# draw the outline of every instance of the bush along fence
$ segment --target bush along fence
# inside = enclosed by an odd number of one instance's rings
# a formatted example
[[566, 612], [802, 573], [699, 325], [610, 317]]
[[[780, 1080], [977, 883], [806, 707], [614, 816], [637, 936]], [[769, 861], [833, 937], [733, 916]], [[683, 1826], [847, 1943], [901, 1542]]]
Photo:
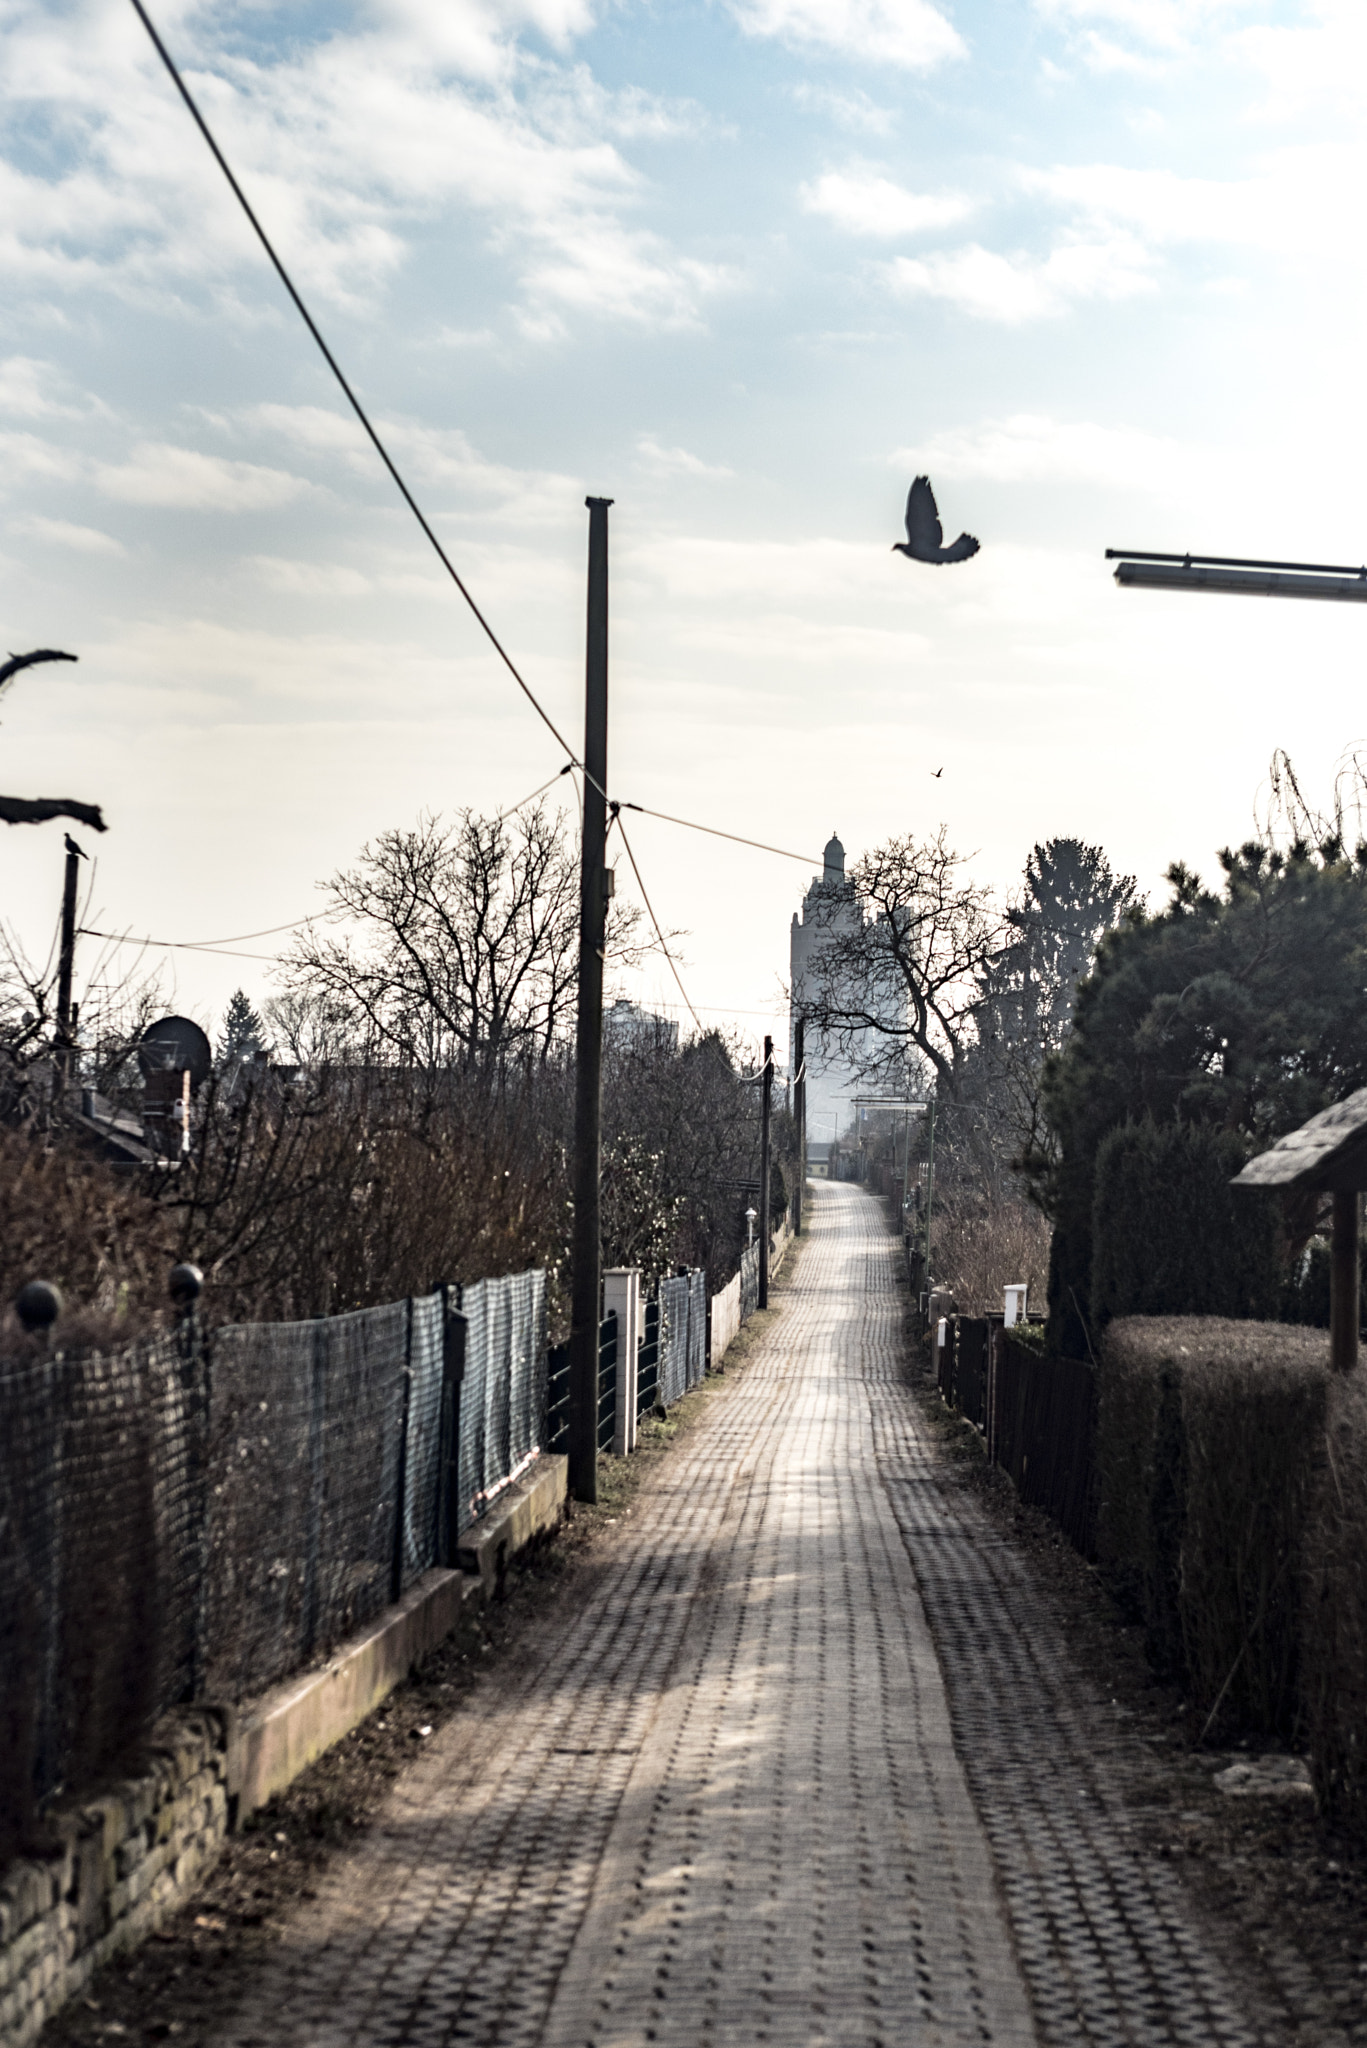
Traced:
[[930, 1327], [932, 1355], [942, 1395], [982, 1432], [992, 1458], [1010, 1473], [1022, 1497], [1043, 1508], [1098, 1565], [1124, 1610], [1143, 1627], [1151, 1663], [1180, 1686], [1193, 1711], [1191, 1733], [1198, 1742], [1254, 1737], [1289, 1744], [1308, 1754], [1321, 1813], [1367, 1849], [1367, 1369], [1332, 1373], [1326, 1333], [1288, 1324], [1205, 1316], [1117, 1318], [1105, 1331], [1098, 1365], [1047, 1356], [1038, 1337], [1014, 1335], [994, 1319], [942, 1318]]
[[[0, 1370], [0, 2036], [23, 2043], [113, 1950], [141, 1937], [211, 1862], [230, 1820], [228, 1728], [242, 1704], [295, 1674], [345, 1662], [344, 1638], [385, 1626], [468, 1556], [472, 1531], [562, 1439], [567, 1389], [566, 1348], [546, 1349], [546, 1276], [537, 1270], [310, 1323], [203, 1327], [189, 1314], [175, 1333], [110, 1354], [50, 1352]], [[636, 1272], [607, 1274], [600, 1348], [599, 1447], [629, 1453], [640, 1417], [671, 1406], [719, 1364], [745, 1313], [748, 1268], [710, 1301], [700, 1270], [671, 1276], [645, 1301]]]

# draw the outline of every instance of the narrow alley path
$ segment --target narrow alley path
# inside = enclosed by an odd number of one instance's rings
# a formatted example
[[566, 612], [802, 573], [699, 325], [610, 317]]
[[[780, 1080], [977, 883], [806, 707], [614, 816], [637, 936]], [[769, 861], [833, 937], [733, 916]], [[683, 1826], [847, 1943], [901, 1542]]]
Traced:
[[1007, 2043], [1256, 2043], [1225, 1969], [1198, 1941], [1177, 1878], [1136, 1858], [1086, 1702], [1047, 1629], [1033, 1630], [1021, 1571], [998, 1534], [941, 1490], [899, 1367], [901, 1304], [883, 1212], [860, 1189], [823, 1186], [786, 1308], [740, 1380], [717, 1401], [610, 1538], [598, 1593], [542, 1633], [515, 1705], [456, 1716], [398, 1783], [376, 1828], [326, 1869], [316, 1898], [301, 1902], [245, 2005], [222, 2019], [217, 2048], [476, 2043], [492, 2048], [774, 2043], [779, 2048]]

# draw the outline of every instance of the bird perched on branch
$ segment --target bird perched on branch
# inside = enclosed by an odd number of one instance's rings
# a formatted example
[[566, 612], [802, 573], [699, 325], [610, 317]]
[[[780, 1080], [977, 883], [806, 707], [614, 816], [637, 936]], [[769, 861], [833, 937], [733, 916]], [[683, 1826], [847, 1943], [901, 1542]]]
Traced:
[[893, 544], [893, 551], [901, 552], [910, 559], [938, 565], [966, 561], [979, 551], [980, 541], [964, 532], [947, 548], [943, 543], [943, 531], [928, 476], [917, 476], [908, 495], [905, 518], [908, 541]]

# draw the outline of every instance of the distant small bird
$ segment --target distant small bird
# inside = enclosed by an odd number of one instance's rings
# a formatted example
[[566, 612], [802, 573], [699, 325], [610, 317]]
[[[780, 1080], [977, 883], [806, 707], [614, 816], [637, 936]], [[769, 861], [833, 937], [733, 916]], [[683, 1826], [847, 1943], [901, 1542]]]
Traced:
[[940, 770], [932, 771], [932, 779], [938, 779], [943, 775], [943, 765]]
[[967, 560], [979, 551], [980, 541], [964, 532], [947, 548], [943, 543], [943, 531], [928, 476], [917, 476], [908, 495], [905, 518], [907, 543], [893, 543], [893, 551], [901, 552], [910, 559], [937, 565]]
[[82, 859], [88, 858], [84, 852], [74, 840], [68, 832], [64, 834], [65, 849], [68, 854], [73, 854]]

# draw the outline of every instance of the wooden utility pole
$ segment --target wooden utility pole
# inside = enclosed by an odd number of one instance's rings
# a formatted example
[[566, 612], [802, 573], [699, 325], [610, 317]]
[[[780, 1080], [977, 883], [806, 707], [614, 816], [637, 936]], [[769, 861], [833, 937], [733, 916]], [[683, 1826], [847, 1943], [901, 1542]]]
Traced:
[[569, 1486], [574, 1499], [596, 1502], [598, 1363], [600, 1315], [600, 1197], [602, 1006], [607, 899], [605, 866], [608, 692], [608, 499], [588, 498], [589, 522], [583, 815], [576, 1063], [572, 1321], [569, 1416]]
[[794, 1205], [794, 1234], [801, 1232], [807, 1166], [806, 1133], [805, 1020], [799, 1015], [794, 1028], [794, 1105], [797, 1145], [797, 1182]]
[[768, 1305], [769, 1277], [770, 1185], [770, 1129], [773, 1040], [767, 1035], [763, 1039], [764, 1058], [762, 1080], [761, 1127], [761, 1170], [759, 1244], [758, 1309], [765, 1309]]
[[66, 856], [60, 934], [57, 1006], [57, 1081], [59, 1091], [64, 1093], [70, 1082], [75, 1032], [71, 997], [74, 965], [79, 862], [86, 856], [68, 834], [66, 838]]

